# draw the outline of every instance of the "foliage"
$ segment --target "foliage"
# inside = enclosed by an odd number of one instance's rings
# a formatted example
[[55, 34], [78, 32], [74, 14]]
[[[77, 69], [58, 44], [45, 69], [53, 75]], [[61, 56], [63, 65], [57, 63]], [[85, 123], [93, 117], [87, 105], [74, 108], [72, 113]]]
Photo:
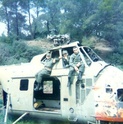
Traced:
[[7, 59], [10, 55], [9, 51], [10, 47], [9, 45], [4, 43], [5, 44], [1, 43], [0, 44], [0, 62], [2, 65], [5, 61], [6, 62]]
[[83, 37], [82, 41], [82, 45], [92, 47], [93, 48], [95, 46], [96, 42], [97, 39], [94, 37]]
[[2, 36], [0, 38], [0, 42], [11, 44], [16, 38], [12, 35], [8, 36], [5, 36], [3, 33]]
[[94, 35], [105, 39], [111, 42], [115, 45], [118, 45], [118, 43], [123, 37], [122, 33], [123, 29], [122, 27], [123, 23], [123, 1], [121, 0], [88, 0], [78, 0], [80, 1], [72, 0], [51, 0], [39, 0], [35, 1], [31, 0], [22, 0], [21, 2], [18, 0], [1, 0], [2, 5], [0, 9], [0, 19], [1, 21], [6, 23], [7, 26], [8, 36], [15, 36], [17, 40], [29, 37], [33, 39], [39, 37], [43, 38], [47, 36], [53, 28], [54, 29], [59, 33], [61, 34], [68, 33], [70, 34], [72, 39], [81, 41], [83, 37], [86, 37]]
[[[123, 36], [122, 34], [123, 28], [118, 28], [123, 25], [123, 1], [121, 0], [78, 0], [80, 1], [72, 0], [51, 0], [53, 1], [47, 0], [39, 0], [35, 1], [31, 0], [22, 0], [21, 2], [18, 0], [0, 0], [3, 6], [1, 6], [0, 10], [1, 12], [0, 17], [2, 22], [5, 22], [7, 26], [8, 36], [12, 35], [16, 35], [16, 39], [20, 39], [28, 37], [33, 38], [41, 37], [43, 38], [47, 36], [47, 34], [49, 34], [52, 29], [55, 29], [58, 33], [65, 34], [63, 33], [68, 33], [70, 34], [72, 39], [79, 40], [80, 42], [83, 37], [87, 37], [93, 35], [97, 36], [98, 37], [104, 38], [108, 40], [114, 44], [118, 45], [118, 40], [122, 40]], [[33, 14], [32, 12], [33, 9]]]
[[[26, 47], [21, 44], [19, 45], [23, 47], [20, 47], [15, 45], [14, 44], [13, 41], [18, 40], [19, 44], [21, 41], [21, 39], [27, 39], [46, 38], [48, 34], [50, 34], [52, 30], [56, 30], [56, 34], [62, 34], [69, 33], [72, 40], [76, 40], [84, 43], [89, 44], [93, 47], [93, 42], [88, 38], [95, 36], [99, 38], [102, 38], [110, 42], [111, 45], [115, 47], [120, 49], [120, 50], [114, 53], [112, 53], [112, 61], [113, 61], [118, 57], [122, 50], [120, 43], [122, 41], [123, 37], [123, 1], [121, 0], [66, 0], [35, 0], [37, 1], [31, 0], [22, 0], [20, 3], [20, 0], [0, 0], [2, 6], [0, 6], [0, 21], [5, 23], [7, 28], [7, 37], [3, 34], [0, 38], [1, 43], [2, 42], [7, 43], [14, 45], [13, 46], [10, 47], [15, 47], [16, 52], [11, 50], [10, 51], [16, 62], [21, 59], [24, 61], [26, 61], [25, 54], [26, 56], [29, 52], [31, 55], [36, 53], [32, 52], [30, 53], [30, 49], [26, 49], [24, 48]], [[7, 61], [8, 59], [9, 53], [7, 53], [6, 59]], [[32, 57], [27, 56], [29, 61]], [[5, 60], [4, 60], [0, 58], [0, 62]], [[13, 60], [11, 59], [10, 59], [11, 62]], [[33, 48], [35, 52], [35, 48]], [[119, 62], [117, 63], [121, 63], [123, 62]], [[5, 53], [4, 51], [3, 56]], [[23, 59], [24, 56], [24, 60]]]
[[23, 57], [28, 59], [30, 61], [31, 60], [34, 55], [35, 57], [35, 55], [43, 53], [43, 49], [40, 49], [36, 47], [28, 47], [26, 51], [24, 52]]
[[14, 41], [11, 45], [9, 44], [10, 45], [3, 43], [0, 44], [0, 52], [1, 50], [0, 55], [0, 64], [2, 65], [15, 64], [23, 62], [23, 63], [28, 62], [32, 59], [32, 57], [38, 54], [44, 53], [43, 52], [42, 48], [35, 47], [31, 47], [27, 46], [24, 42], [20, 41]]
[[116, 65], [123, 65], [123, 56], [122, 58], [123, 52], [123, 41], [122, 39], [119, 43], [118, 48], [116, 47], [111, 56], [109, 57], [110, 61]]

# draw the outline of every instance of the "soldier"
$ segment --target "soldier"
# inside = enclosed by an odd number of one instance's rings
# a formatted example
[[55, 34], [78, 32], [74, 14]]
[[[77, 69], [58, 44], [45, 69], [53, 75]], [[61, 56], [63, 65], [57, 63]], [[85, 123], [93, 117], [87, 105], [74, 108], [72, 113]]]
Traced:
[[70, 67], [69, 66], [69, 59], [71, 58], [69, 58], [67, 50], [63, 50], [62, 55], [63, 55], [62, 59], [63, 63], [63, 67], [66, 68]]
[[67, 86], [69, 87], [70, 86], [72, 82], [71, 78], [74, 71], [75, 72], [76, 71], [78, 75], [77, 80], [78, 82], [82, 82], [82, 75], [84, 71], [85, 65], [84, 67], [84, 63], [83, 63], [79, 53], [79, 51], [77, 47], [74, 47], [73, 50], [74, 53], [70, 56], [70, 60], [69, 65], [70, 65], [68, 77], [68, 82]]
[[43, 76], [50, 76], [50, 75], [52, 71], [53, 65], [60, 59], [53, 59], [52, 60], [51, 55], [49, 52], [46, 56], [46, 58], [43, 62], [44, 66], [44, 68], [37, 73], [35, 77], [36, 77], [36, 82], [38, 83], [36, 88], [34, 89], [36, 90], [40, 90], [41, 86], [40, 86]]

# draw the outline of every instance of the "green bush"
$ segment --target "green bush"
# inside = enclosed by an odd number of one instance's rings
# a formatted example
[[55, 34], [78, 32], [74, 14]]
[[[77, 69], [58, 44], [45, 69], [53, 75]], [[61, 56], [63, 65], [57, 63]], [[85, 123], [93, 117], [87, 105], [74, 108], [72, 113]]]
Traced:
[[23, 41], [13, 41], [13, 43], [11, 45], [6, 43], [0, 43], [0, 65], [4, 65], [15, 64], [29, 62], [32, 58], [34, 56], [38, 54], [40, 54], [44, 52], [43, 48], [37, 47], [35, 46], [34, 48], [33, 46], [31, 47], [27, 46]]
[[0, 35], [0, 42], [11, 44], [13, 43], [14, 40], [15, 42], [16, 37], [12, 35], [7, 36], [3, 34], [2, 35], [1, 37]]
[[95, 46], [96, 38], [94, 37], [90, 37], [86, 38], [88, 37], [83, 37], [82, 41], [82, 45], [90, 47], [94, 48], [93, 47]]
[[123, 54], [123, 40], [121, 40], [118, 45], [114, 50], [112, 53], [112, 54], [109, 58], [110, 61], [116, 65], [121, 66], [122, 68], [123, 62], [123, 56], [122, 58]]

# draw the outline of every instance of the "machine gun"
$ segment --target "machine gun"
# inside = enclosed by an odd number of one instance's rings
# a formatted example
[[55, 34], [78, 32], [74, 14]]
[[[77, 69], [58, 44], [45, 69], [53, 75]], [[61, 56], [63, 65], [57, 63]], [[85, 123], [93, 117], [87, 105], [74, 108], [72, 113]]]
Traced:
[[53, 41], [54, 46], [59, 46], [65, 44], [69, 44], [70, 42], [70, 35], [66, 34], [62, 35], [48, 35], [47, 38], [48, 39], [51, 41]]

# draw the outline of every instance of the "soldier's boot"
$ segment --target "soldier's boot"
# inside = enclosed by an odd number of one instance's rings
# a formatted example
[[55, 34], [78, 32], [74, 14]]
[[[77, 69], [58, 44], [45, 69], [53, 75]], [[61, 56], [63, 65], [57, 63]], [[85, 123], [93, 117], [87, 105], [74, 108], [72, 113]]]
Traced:
[[67, 87], [70, 87], [71, 83], [71, 79], [72, 78], [68, 77], [68, 82]]
[[36, 82], [35, 80], [36, 84], [35, 82], [35, 88], [34, 89], [35, 91], [39, 90], [40, 86], [40, 83]]
[[81, 84], [81, 88], [85, 88], [85, 86], [83, 82]]
[[41, 83], [38, 89], [38, 90], [42, 90], [43, 89], [43, 85], [42, 87]]

